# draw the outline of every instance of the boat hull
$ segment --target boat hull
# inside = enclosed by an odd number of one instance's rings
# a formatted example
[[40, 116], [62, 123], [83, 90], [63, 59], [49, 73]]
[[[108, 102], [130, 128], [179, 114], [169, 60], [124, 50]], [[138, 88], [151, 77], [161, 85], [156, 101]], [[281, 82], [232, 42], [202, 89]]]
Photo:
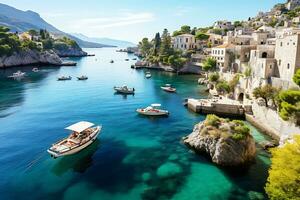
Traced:
[[91, 137], [89, 141], [85, 142], [85, 143], [74, 148], [69, 150], [69, 151], [62, 152], [62, 153], [51, 150], [51, 148], [46, 151], [53, 157], [56, 158], [75, 154], [86, 148], [94, 142], [97, 138], [101, 131], [101, 127], [97, 127], [97, 128], [94, 133], [89, 137]]
[[167, 92], [174, 93], [176, 92], [176, 89], [174, 88], [165, 87], [161, 87], [161, 89]]
[[135, 111], [142, 115], [151, 116], [168, 116], [169, 114], [169, 112], [168, 111], [164, 111], [162, 110], [159, 112], [155, 112], [143, 111], [142, 109], [138, 109]]
[[115, 88], [114, 90], [118, 93], [123, 94], [133, 94], [136, 93], [132, 90], [125, 91], [120, 89]]

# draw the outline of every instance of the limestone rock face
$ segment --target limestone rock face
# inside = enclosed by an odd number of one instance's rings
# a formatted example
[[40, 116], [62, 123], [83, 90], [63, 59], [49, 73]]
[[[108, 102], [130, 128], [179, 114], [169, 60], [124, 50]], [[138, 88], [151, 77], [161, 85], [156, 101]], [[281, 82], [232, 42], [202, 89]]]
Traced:
[[236, 166], [245, 164], [251, 161], [255, 158], [256, 150], [255, 142], [252, 136], [248, 135], [244, 138], [240, 140], [233, 139], [232, 137], [224, 137], [221, 135], [206, 134], [206, 132], [201, 130], [206, 129], [204, 123], [198, 123], [194, 128], [193, 132], [182, 140], [187, 146], [200, 153], [207, 153], [211, 158], [213, 162], [219, 165], [224, 166]]
[[68, 47], [70, 48], [62, 49], [56, 49], [54, 50], [57, 55], [61, 57], [83, 57], [89, 55], [80, 48], [74, 48]]
[[32, 50], [27, 50], [29, 51], [24, 51], [16, 53], [10, 56], [6, 56], [0, 57], [0, 68], [3, 67], [7, 67], [18, 66], [34, 64], [41, 64], [39, 63], [45, 64], [58, 65], [62, 65], [63, 61], [60, 58], [55, 52], [51, 51], [46, 51], [40, 52]]

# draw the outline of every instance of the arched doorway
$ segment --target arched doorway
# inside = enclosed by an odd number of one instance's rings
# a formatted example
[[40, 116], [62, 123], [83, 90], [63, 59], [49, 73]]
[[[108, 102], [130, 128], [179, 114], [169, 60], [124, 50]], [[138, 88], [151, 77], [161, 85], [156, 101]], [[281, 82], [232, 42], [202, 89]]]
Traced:
[[267, 58], [268, 55], [267, 52], [263, 52], [262, 54], [262, 58]]
[[232, 71], [233, 73], [237, 73], [239, 69], [239, 65], [237, 63], [233, 63], [232, 66]]
[[238, 101], [243, 102], [244, 98], [244, 93], [240, 93], [238, 97]]

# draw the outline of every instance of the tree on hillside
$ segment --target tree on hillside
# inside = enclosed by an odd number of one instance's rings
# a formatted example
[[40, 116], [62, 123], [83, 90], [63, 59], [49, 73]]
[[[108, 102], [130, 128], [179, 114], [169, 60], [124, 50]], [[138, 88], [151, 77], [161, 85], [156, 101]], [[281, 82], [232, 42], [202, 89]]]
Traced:
[[191, 27], [187, 25], [183, 25], [183, 27], [182, 25], [180, 30], [182, 34], [190, 34], [191, 32]]
[[191, 31], [190, 33], [193, 35], [196, 35], [197, 29], [197, 27], [194, 27]]
[[293, 78], [293, 80], [300, 88], [300, 69], [298, 69]]
[[241, 27], [243, 25], [241, 21], [235, 21], [234, 24], [235, 27]]
[[138, 44], [140, 51], [141, 49], [141, 54], [145, 57], [149, 55], [150, 54], [150, 50], [152, 46], [153, 45], [149, 42], [148, 38], [143, 38], [141, 42], [139, 44], [139, 46]]
[[195, 38], [202, 41], [204, 40], [208, 40], [209, 39], [209, 35], [206, 34], [202, 32], [198, 31], [199, 32], [196, 32]]
[[156, 33], [155, 37], [153, 41], [153, 55], [156, 56], [158, 55], [160, 48], [161, 44], [161, 40], [160, 33]]
[[278, 95], [278, 89], [272, 86], [268, 84], [266, 85], [255, 88], [253, 92], [253, 96], [256, 98], [260, 98], [264, 99], [266, 107], [268, 107], [268, 101], [271, 100], [272, 100], [274, 104], [276, 102], [275, 100]]
[[211, 73], [208, 78], [211, 83], [215, 83], [219, 81], [220, 77], [219, 73], [215, 72], [216, 73]]
[[284, 120], [288, 120], [293, 121], [296, 123], [294, 124], [300, 125], [300, 91], [298, 90], [287, 90], [280, 92], [278, 98], [279, 109], [279, 113], [281, 117]]
[[204, 62], [202, 68], [203, 70], [208, 71], [212, 71], [216, 69], [217, 64], [216, 60], [210, 57], [208, 57]]
[[167, 29], [164, 29], [163, 33], [161, 37], [160, 56], [161, 55], [163, 57], [169, 57], [170, 54], [171, 56], [172, 50], [171, 37]]
[[29, 31], [28, 29], [28, 34], [31, 36], [37, 36], [39, 34], [36, 30], [32, 29], [30, 29]]
[[271, 150], [272, 156], [271, 161], [273, 162], [269, 171], [269, 175], [267, 183], [265, 188], [266, 192], [271, 200], [286, 199], [291, 199], [297, 200], [300, 196], [300, 178], [299, 174], [300, 170], [300, 136], [296, 135], [293, 142], [286, 144], [282, 147]]
[[225, 81], [224, 80], [219, 82], [216, 84], [216, 89], [218, 92], [219, 93], [223, 94], [228, 93], [230, 92], [230, 88], [229, 84]]

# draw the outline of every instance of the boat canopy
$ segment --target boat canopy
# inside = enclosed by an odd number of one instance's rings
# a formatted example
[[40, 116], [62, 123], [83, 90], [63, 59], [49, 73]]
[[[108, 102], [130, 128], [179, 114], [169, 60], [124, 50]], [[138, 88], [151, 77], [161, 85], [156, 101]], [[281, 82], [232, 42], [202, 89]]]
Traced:
[[161, 107], [161, 104], [151, 104], [152, 107]]
[[65, 128], [65, 129], [77, 132], [78, 133], [80, 133], [85, 130], [93, 126], [94, 126], [94, 124], [89, 122], [84, 121], [80, 121], [82, 122], [79, 122]]

